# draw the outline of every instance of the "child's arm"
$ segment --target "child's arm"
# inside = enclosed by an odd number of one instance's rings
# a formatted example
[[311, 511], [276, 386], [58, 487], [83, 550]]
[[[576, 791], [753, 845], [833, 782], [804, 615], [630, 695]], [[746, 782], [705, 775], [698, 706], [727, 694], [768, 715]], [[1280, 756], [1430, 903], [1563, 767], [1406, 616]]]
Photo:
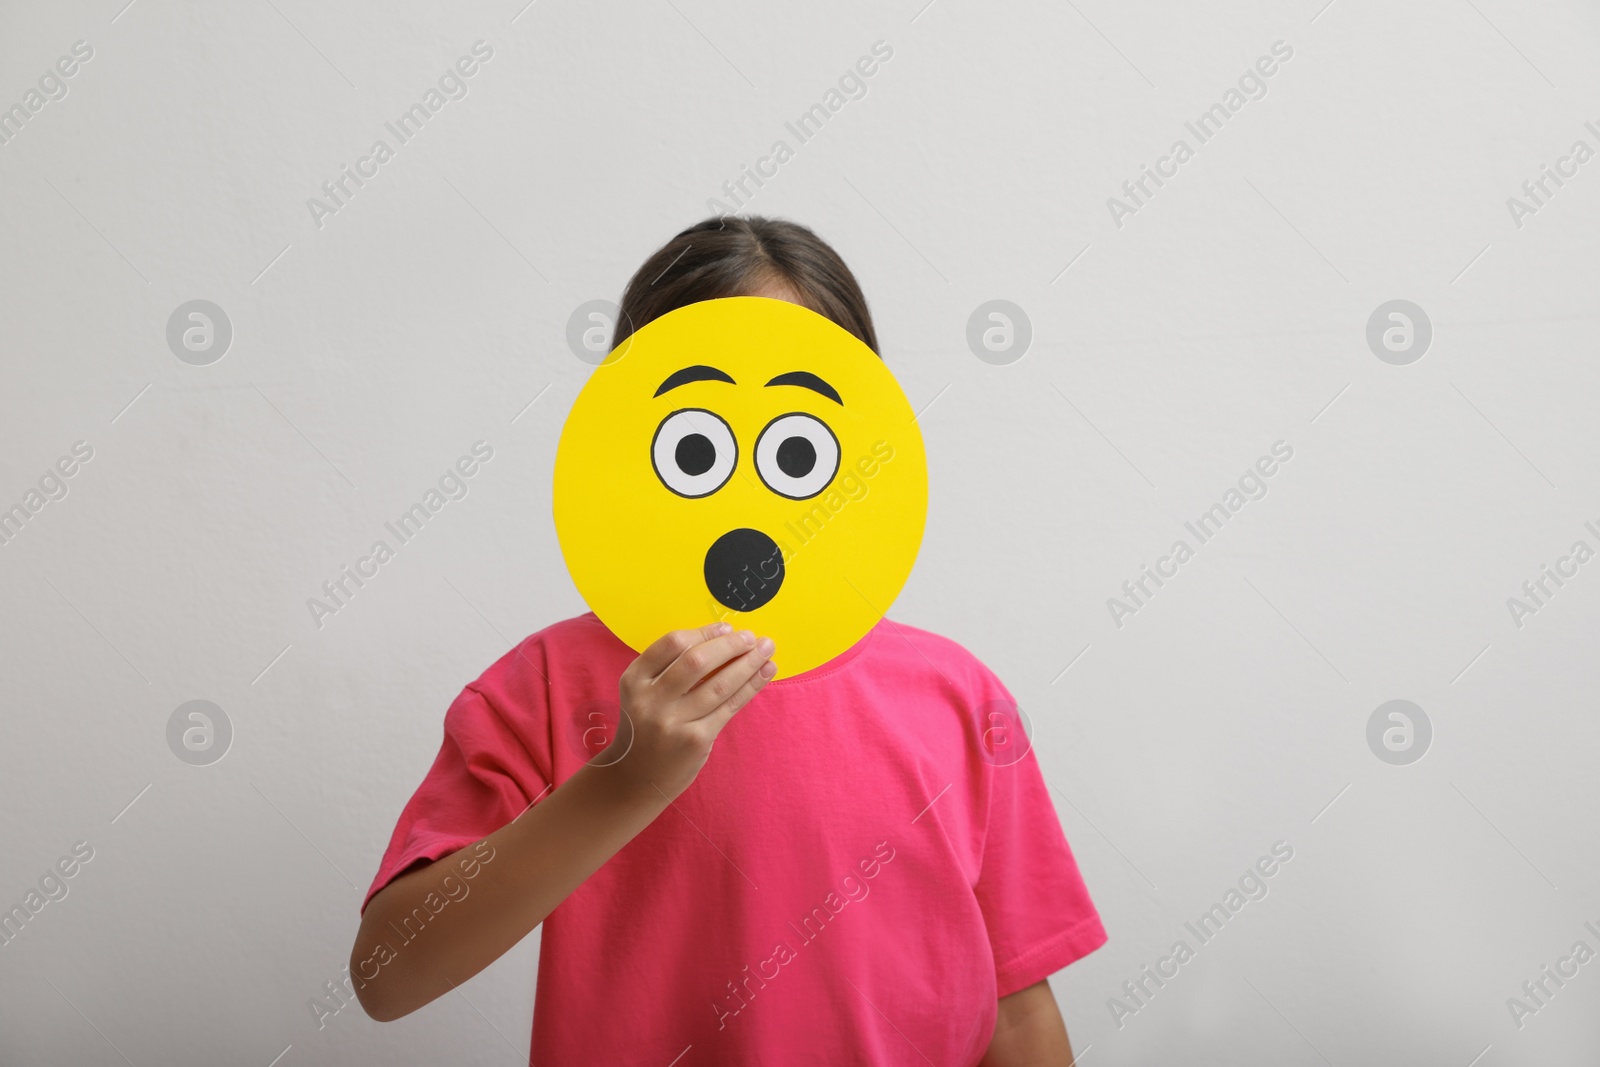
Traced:
[[[578, 886], [656, 818], [693, 781], [708, 758], [713, 741], [731, 717], [761, 689], [774, 672], [771, 641], [720, 623], [697, 630], [675, 631], [656, 642], [628, 667], [620, 681], [621, 703], [633, 726], [633, 740], [625, 758], [607, 766], [587, 764], [525, 813], [486, 838], [494, 862], [482, 865], [468, 894], [430, 918], [426, 928], [410, 942], [391, 935], [431, 893], [448, 896], [440, 886], [456, 865], [439, 861], [396, 878], [369, 901], [351, 954], [351, 970], [363, 1008], [375, 1019], [386, 1021], [404, 1016], [468, 980], [526, 936]], [[483, 856], [475, 844], [451, 855]]]
[[1063, 1021], [1047, 981], [1041, 982], [999, 999], [996, 1028], [980, 1067], [1068, 1067], [1075, 1062]]

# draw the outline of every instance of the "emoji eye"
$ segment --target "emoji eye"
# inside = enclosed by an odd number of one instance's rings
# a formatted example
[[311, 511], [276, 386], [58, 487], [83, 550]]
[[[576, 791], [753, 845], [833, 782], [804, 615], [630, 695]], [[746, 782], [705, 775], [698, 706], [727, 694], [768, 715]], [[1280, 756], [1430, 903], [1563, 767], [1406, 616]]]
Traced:
[[838, 469], [840, 454], [838, 441], [826, 424], [809, 414], [792, 413], [775, 418], [761, 433], [755, 447], [756, 468], [763, 482], [775, 493], [791, 499], [804, 499], [820, 494], [831, 482]]
[[652, 462], [658, 477], [669, 490], [681, 496], [692, 498], [704, 497], [718, 490], [731, 476], [737, 462], [737, 445], [732, 431], [720, 417], [704, 409], [683, 409], [670, 414], [658, 427], [652, 445]]

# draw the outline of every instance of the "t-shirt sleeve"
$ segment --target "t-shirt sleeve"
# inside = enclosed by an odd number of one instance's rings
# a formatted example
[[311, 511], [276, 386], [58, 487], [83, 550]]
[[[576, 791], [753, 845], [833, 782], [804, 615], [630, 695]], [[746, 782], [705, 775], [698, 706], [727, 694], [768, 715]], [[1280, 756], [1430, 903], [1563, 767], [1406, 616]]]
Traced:
[[[975, 893], [988, 929], [997, 976], [997, 995], [1002, 997], [1034, 985], [1106, 943], [1107, 936], [1067, 842], [1034, 751], [1030, 748], [1019, 760], [1006, 757], [986, 760], [981, 764], [988, 783], [988, 808], [982, 859]], [[1016, 706], [1002, 685], [990, 675], [1000, 703]]]
[[520, 730], [506, 719], [477, 688], [468, 685], [445, 713], [443, 742], [431, 768], [402, 811], [375, 878], [362, 903], [362, 912], [375, 894], [410, 868], [440, 859], [496, 831], [525, 811], [546, 789], [551, 779], [547, 731], [528, 723]]

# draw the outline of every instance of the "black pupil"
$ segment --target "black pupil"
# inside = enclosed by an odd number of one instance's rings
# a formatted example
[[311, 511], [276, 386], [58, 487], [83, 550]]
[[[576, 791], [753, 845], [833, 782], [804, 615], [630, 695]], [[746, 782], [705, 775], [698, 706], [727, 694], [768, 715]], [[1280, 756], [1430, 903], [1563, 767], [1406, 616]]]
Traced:
[[707, 437], [701, 434], [696, 433], [685, 436], [678, 442], [675, 452], [675, 461], [682, 472], [691, 476], [698, 476], [710, 470], [716, 459], [716, 448]]
[[817, 458], [815, 448], [809, 439], [798, 436], [787, 438], [779, 444], [776, 456], [778, 467], [789, 477], [798, 479], [810, 473], [816, 465]]

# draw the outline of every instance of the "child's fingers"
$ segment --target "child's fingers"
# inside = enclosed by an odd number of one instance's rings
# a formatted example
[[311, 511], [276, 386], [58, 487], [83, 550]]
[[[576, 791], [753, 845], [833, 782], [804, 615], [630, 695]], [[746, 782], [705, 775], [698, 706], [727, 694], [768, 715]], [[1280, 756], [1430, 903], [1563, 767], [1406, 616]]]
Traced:
[[[713, 737], [721, 731], [728, 721], [762, 689], [776, 672], [776, 664], [759, 651], [753, 649], [746, 655], [757, 659], [756, 666], [741, 685], [726, 699], [697, 721], [709, 728]], [[741, 663], [730, 664], [728, 670], [739, 669]]]
[[[748, 630], [717, 637], [699, 644], [685, 651], [659, 675], [654, 684], [655, 691], [670, 700], [677, 700], [713, 672], [750, 649], [756, 639]], [[707, 679], [708, 686], [715, 679]]]
[[705, 679], [698, 688], [687, 695], [686, 699], [690, 705], [689, 718], [696, 719], [709, 715], [727, 701], [733, 698], [750, 679], [757, 676], [760, 669], [772, 656], [774, 648], [772, 639], [763, 637], [745, 653]]
[[709, 640], [732, 632], [732, 626], [725, 622], [717, 622], [700, 628], [670, 631], [643, 651], [635, 662], [634, 668], [645, 681], [653, 680], [678, 659], [686, 651]]

